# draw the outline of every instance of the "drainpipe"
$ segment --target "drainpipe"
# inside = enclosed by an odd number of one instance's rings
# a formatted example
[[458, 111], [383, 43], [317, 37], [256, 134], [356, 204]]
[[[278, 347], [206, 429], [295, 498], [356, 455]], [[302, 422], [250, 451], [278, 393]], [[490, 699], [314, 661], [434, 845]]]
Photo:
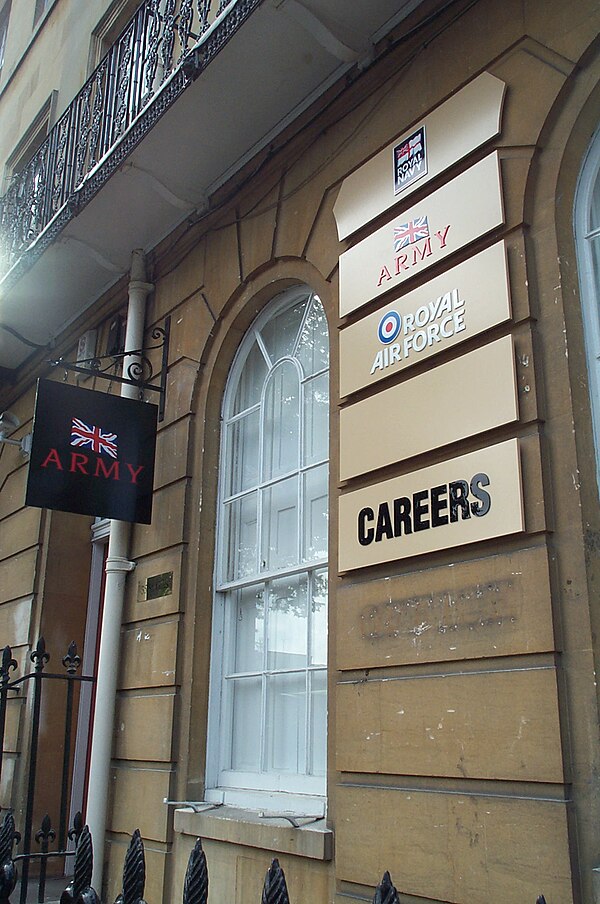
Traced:
[[[112, 520], [111, 524], [107, 558], [104, 602], [98, 663], [86, 820], [92, 835], [94, 851], [93, 885], [101, 895], [107, 808], [109, 790], [117, 679], [120, 662], [120, 638], [126, 578], [136, 565], [128, 559], [131, 527], [127, 522]], [[133, 251], [128, 292], [128, 307], [125, 349], [141, 349], [143, 345], [146, 299], [153, 286], [146, 281], [145, 256], [141, 250]], [[121, 397], [137, 398], [139, 391], [137, 387], [122, 384]], [[136, 355], [124, 358], [123, 373], [126, 374], [129, 366], [139, 360]]]

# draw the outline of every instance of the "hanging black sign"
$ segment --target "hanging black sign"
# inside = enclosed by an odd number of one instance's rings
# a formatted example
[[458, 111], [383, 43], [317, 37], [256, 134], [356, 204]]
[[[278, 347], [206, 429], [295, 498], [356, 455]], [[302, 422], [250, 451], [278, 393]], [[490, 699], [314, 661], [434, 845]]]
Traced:
[[151, 519], [156, 433], [157, 407], [152, 404], [93, 391], [58, 382], [39, 380], [38, 384], [26, 499], [27, 505], [139, 523], [150, 523]]

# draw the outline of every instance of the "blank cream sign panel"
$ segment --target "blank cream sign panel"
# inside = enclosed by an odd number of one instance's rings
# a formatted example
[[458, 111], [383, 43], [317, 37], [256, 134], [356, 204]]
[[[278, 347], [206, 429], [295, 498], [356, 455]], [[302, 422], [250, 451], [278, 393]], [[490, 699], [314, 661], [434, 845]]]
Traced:
[[340, 394], [342, 398], [378, 382], [508, 320], [511, 314], [505, 246], [502, 240], [379, 310], [340, 331]]
[[524, 520], [518, 439], [513, 439], [398, 477], [342, 495], [339, 500], [339, 568], [341, 572], [524, 531]]
[[340, 240], [345, 238], [396, 204], [408, 198], [413, 191], [418, 189], [489, 140], [500, 133], [505, 84], [490, 73], [484, 72], [413, 126], [344, 180], [334, 207]]
[[409, 278], [423, 272], [449, 255], [503, 224], [504, 218], [501, 190], [500, 168], [498, 154], [494, 152], [374, 232], [340, 256], [340, 315], [345, 316], [388, 291], [397, 290]]
[[512, 337], [506, 336], [456, 359], [390, 388], [340, 411], [340, 479], [346, 480], [422, 453], [518, 420], [517, 388]]

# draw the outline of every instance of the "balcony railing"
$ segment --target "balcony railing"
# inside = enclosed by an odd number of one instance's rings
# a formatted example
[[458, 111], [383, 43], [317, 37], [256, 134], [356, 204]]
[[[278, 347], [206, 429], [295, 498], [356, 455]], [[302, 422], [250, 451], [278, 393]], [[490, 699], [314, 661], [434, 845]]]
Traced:
[[75, 214], [87, 203], [169, 106], [218, 51], [260, 0], [145, 0], [78, 94], [53, 127], [45, 141], [23, 170], [14, 176], [6, 193], [0, 200], [0, 280], [12, 269], [17, 271], [26, 254], [41, 253]]

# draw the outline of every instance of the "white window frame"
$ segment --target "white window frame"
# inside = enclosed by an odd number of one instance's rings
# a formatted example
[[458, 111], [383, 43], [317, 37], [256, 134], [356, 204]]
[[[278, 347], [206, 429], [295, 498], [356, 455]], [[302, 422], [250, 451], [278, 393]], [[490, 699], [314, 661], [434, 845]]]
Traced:
[[6, 0], [6, 1], [0, 10], [0, 74], [4, 66], [5, 55], [6, 49], [6, 44], [9, 26], [12, 0]]
[[8, 186], [13, 176], [17, 175], [23, 171], [47, 138], [54, 121], [58, 92], [54, 90], [48, 97], [6, 161], [4, 173], [4, 186]]
[[[575, 195], [574, 208], [574, 228], [580, 289], [580, 293], [592, 418], [593, 435], [596, 454], [596, 473], [598, 490], [600, 495], [600, 210], [597, 226], [593, 228], [591, 222], [592, 199], [595, 187], [600, 193], [600, 127], [591, 142], [582, 167]], [[597, 251], [597, 270], [594, 266], [593, 248], [595, 244]]]
[[35, 28], [40, 21], [44, 18], [56, 1], [57, 0], [36, 0], [34, 14], [33, 27]]
[[[229, 463], [225, 423], [235, 421], [235, 415], [227, 419], [226, 414], [233, 401], [248, 354], [255, 340], [267, 355], [260, 336], [261, 329], [284, 310], [305, 298], [309, 301], [315, 294], [306, 286], [299, 286], [287, 291], [270, 303], [250, 328], [243, 339], [233, 363], [223, 400], [220, 461], [227, 465], [220, 469], [220, 482], [218, 498], [217, 539], [215, 562], [215, 588], [212, 635], [206, 782], [205, 797], [207, 801], [254, 809], [267, 809], [318, 816], [325, 815], [326, 776], [269, 772], [260, 772], [260, 783], [256, 773], [246, 773], [223, 768], [223, 761], [231, 752], [225, 749], [223, 725], [228, 724], [230, 715], [223, 692], [226, 636], [228, 591], [298, 574], [307, 574], [309, 583], [308, 596], [309, 601], [315, 574], [327, 570], [327, 556], [279, 570], [262, 570], [243, 579], [230, 582], [220, 579], [224, 574], [224, 558], [227, 554], [223, 508], [224, 488]], [[299, 466], [298, 474], [329, 463], [327, 457], [322, 462]], [[330, 371], [328, 366], [304, 379], [304, 383]], [[302, 525], [302, 492], [298, 493], [298, 520]], [[285, 356], [272, 363], [271, 374], [282, 361], [295, 360]], [[309, 309], [308, 302], [298, 332], [300, 337]], [[306, 628], [310, 637], [310, 605]], [[308, 664], [299, 671], [308, 673], [312, 667]], [[315, 666], [314, 671], [323, 671], [323, 666]], [[266, 376], [263, 385], [263, 394], [267, 381]], [[276, 482], [280, 481], [283, 475], [278, 475]], [[261, 738], [265, 729], [261, 725]], [[259, 444], [263, 441], [260, 433]]]

